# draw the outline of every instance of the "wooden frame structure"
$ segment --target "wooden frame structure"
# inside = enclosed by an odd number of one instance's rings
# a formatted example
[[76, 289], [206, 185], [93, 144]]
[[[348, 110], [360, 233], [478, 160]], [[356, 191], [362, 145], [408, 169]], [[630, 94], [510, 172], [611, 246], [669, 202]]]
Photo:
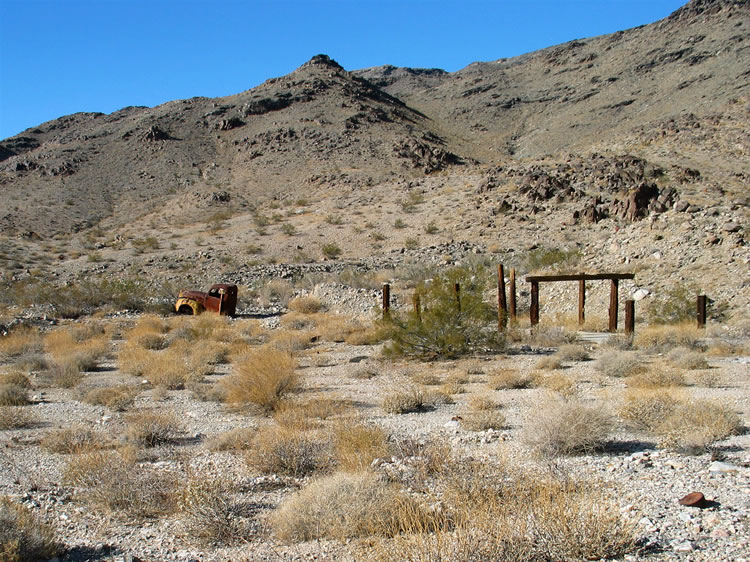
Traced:
[[[579, 281], [579, 297], [578, 316], [579, 324], [583, 324], [585, 320], [585, 282], [596, 280], [610, 280], [609, 328], [609, 332], [616, 332], [618, 319], [618, 292], [620, 280], [635, 279], [635, 273], [596, 273], [594, 274], [571, 274], [549, 275], [534, 275], [526, 277], [526, 281], [531, 284], [530, 322], [532, 326], [539, 324], [539, 282]], [[632, 332], [634, 323], [634, 310], [632, 304], [627, 304], [626, 309], [626, 331]]]

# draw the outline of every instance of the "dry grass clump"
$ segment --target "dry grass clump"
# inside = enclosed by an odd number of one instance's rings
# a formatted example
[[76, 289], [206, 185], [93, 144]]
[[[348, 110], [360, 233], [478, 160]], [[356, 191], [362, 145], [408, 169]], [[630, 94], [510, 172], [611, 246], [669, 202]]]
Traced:
[[76, 338], [84, 337], [74, 329], [59, 329], [48, 334], [45, 339], [45, 347], [52, 358], [52, 363], [48, 371], [54, 385], [63, 388], [72, 388], [78, 385], [83, 378], [85, 372], [94, 370], [101, 359], [109, 353], [109, 342], [106, 336], [98, 336], [80, 341]]
[[489, 429], [497, 430], [507, 427], [507, 421], [504, 415], [499, 410], [471, 410], [461, 414], [461, 418], [460, 423], [462, 428], [468, 431], [485, 431]]
[[461, 384], [455, 381], [447, 381], [441, 385], [436, 391], [445, 395], [450, 395], [463, 394], [465, 391], [465, 387]]
[[54, 530], [45, 523], [41, 521], [26, 507], [13, 501], [4, 495], [0, 499], [0, 561], [15, 562], [52, 559], [60, 552], [61, 546], [57, 543]]
[[59, 429], [47, 433], [40, 443], [41, 447], [51, 453], [64, 454], [79, 454], [109, 447], [111, 443], [103, 434], [81, 425], [76, 425], [71, 427]]
[[29, 352], [16, 356], [13, 361], [14, 366], [17, 368], [27, 372], [36, 371], [45, 371], [49, 366], [47, 359], [43, 353], [37, 352]]
[[704, 355], [697, 351], [682, 347], [672, 350], [668, 355], [668, 360], [677, 368], [688, 370], [705, 369], [710, 368]]
[[323, 306], [321, 301], [317, 297], [311, 296], [302, 296], [294, 298], [288, 301], [287, 307], [293, 311], [302, 314], [313, 314], [319, 312]]
[[628, 392], [620, 415], [634, 426], [652, 433], [658, 437], [661, 445], [681, 452], [693, 454], [703, 452], [714, 443], [739, 432], [742, 427], [741, 420], [737, 414], [726, 406], [706, 400], [689, 399], [685, 394], [665, 389], [633, 389]]
[[436, 386], [442, 384], [442, 379], [438, 375], [431, 373], [421, 373], [419, 374], [415, 375], [411, 378], [415, 383], [426, 386]]
[[335, 428], [333, 441], [334, 445], [334, 454], [337, 465], [342, 471], [354, 472], [368, 469], [374, 459], [379, 458], [390, 457], [390, 449], [388, 445], [388, 436], [384, 430], [375, 426], [359, 424], [345, 424], [341, 423]]
[[96, 388], [88, 391], [83, 398], [84, 402], [95, 405], [103, 405], [115, 411], [124, 411], [132, 405], [139, 391], [138, 387], [131, 385], [120, 385], [115, 387]]
[[218, 352], [210, 342], [205, 345], [193, 345], [188, 342], [180, 340], [168, 348], [162, 351], [150, 351], [129, 343], [119, 352], [118, 361], [121, 371], [137, 376], [146, 378], [150, 384], [174, 390], [183, 388], [185, 384], [194, 383], [199, 383], [203, 377], [213, 372], [215, 363], [221, 361], [225, 354], [222, 347]]
[[31, 382], [29, 377], [26, 373], [19, 371], [12, 371], [7, 373], [3, 373], [0, 377], [0, 385], [12, 385], [26, 389], [31, 388]]
[[586, 361], [590, 358], [587, 350], [582, 345], [567, 344], [559, 347], [558, 351], [554, 354], [564, 361], [574, 361], [578, 362], [582, 361]]
[[245, 460], [249, 466], [264, 473], [273, 474], [282, 474], [296, 477], [300, 477], [326, 468], [331, 462], [331, 444], [330, 437], [321, 431], [300, 429], [295, 427], [282, 426], [273, 424], [259, 429], [254, 438], [251, 447], [245, 455]]
[[394, 391], [384, 397], [381, 406], [386, 413], [393, 414], [402, 414], [423, 411], [429, 409], [432, 405], [428, 400], [424, 391], [416, 387], [410, 387], [405, 390]]
[[684, 386], [686, 383], [684, 374], [679, 370], [661, 364], [657, 364], [649, 367], [646, 371], [627, 377], [625, 382], [628, 387], [667, 387]]
[[373, 536], [391, 536], [401, 531], [403, 518], [408, 513], [413, 519], [426, 517], [412, 500], [400, 492], [395, 485], [386, 483], [375, 475], [367, 472], [353, 473], [339, 472], [313, 482], [283, 502], [279, 508], [272, 513], [270, 523], [275, 535], [282, 541], [291, 543], [323, 538], [342, 540], [358, 537]]
[[534, 366], [534, 368], [542, 370], [557, 370], [563, 368], [563, 362], [561, 357], [554, 354], [552, 355], [547, 355], [539, 359]]
[[569, 330], [556, 324], [538, 324], [531, 332], [531, 336], [524, 338], [528, 344], [538, 347], [557, 347], [574, 342], [576, 339], [576, 333], [577, 327], [572, 330]]
[[576, 394], [577, 390], [574, 380], [570, 377], [561, 373], [548, 374], [536, 373], [533, 377], [534, 382], [533, 386], [544, 388], [564, 396], [572, 396]]
[[38, 329], [29, 327], [22, 327], [14, 330], [5, 336], [0, 336], [0, 353], [6, 357], [16, 357], [31, 353], [37, 353], [43, 350], [43, 339]]
[[75, 486], [77, 498], [92, 506], [141, 518], [153, 517], [174, 512], [177, 486], [180, 480], [174, 472], [155, 469], [136, 463], [135, 453], [127, 451], [97, 451], [73, 456], [67, 464], [64, 475], [64, 480], [67, 484]]
[[649, 326], [637, 332], [634, 339], [634, 345], [640, 348], [658, 348], [662, 349], [666, 348], [681, 347], [696, 348], [700, 346], [700, 342], [705, 336], [704, 330], [698, 328], [694, 322], [678, 324]]
[[268, 414], [278, 408], [283, 398], [297, 388], [299, 384], [299, 378], [295, 370], [296, 364], [294, 358], [289, 353], [271, 348], [262, 348], [245, 357], [243, 361], [235, 365], [234, 372], [221, 381], [226, 390], [226, 401], [233, 406], [253, 406]]
[[371, 327], [361, 326], [348, 334], [345, 339], [345, 342], [351, 345], [359, 346], [368, 345], [375, 345], [383, 341], [384, 335], [383, 330], [376, 327]]
[[129, 442], [133, 444], [148, 447], [152, 447], [173, 442], [175, 441], [181, 431], [181, 425], [173, 412], [144, 411], [140, 411], [127, 417], [128, 423], [125, 436]]
[[296, 332], [287, 330], [276, 330], [270, 338], [267, 346], [288, 354], [292, 354], [309, 348], [312, 344], [315, 336], [311, 331]]
[[617, 377], [625, 377], [636, 374], [643, 369], [643, 362], [637, 354], [631, 352], [617, 351], [607, 351], [595, 363], [595, 368], [606, 376]]
[[216, 479], [208, 479], [195, 476], [190, 478], [180, 489], [177, 501], [177, 507], [184, 516], [184, 524], [188, 535], [202, 544], [232, 544], [243, 538], [247, 529], [239, 516], [240, 512], [239, 506], [232, 500], [233, 488], [228, 482]]
[[468, 406], [471, 410], [478, 411], [486, 411], [497, 410], [502, 406], [490, 398], [482, 395], [475, 395], [470, 397], [468, 402]]
[[20, 406], [27, 405], [29, 402], [27, 389], [21, 386], [14, 384], [0, 384], [0, 406]]
[[509, 475], [506, 471], [485, 465], [458, 463], [439, 481], [444, 490], [442, 497], [442, 510], [434, 513], [429, 526], [412, 518], [405, 526], [406, 530], [390, 540], [381, 540], [376, 547], [379, 560], [452, 561], [501, 560], [505, 561], [586, 560], [620, 558], [636, 549], [636, 524], [623, 518], [616, 504], [599, 485], [567, 479], [558, 480], [545, 475], [520, 473]]
[[531, 387], [534, 383], [534, 378], [531, 374], [522, 372], [515, 369], [502, 368], [489, 375], [487, 385], [494, 390], [517, 389], [522, 389]]
[[195, 399], [206, 402], [226, 402], [226, 390], [221, 384], [211, 384], [196, 382], [188, 382], [185, 387], [187, 388]]
[[547, 396], [538, 404], [533, 413], [528, 416], [523, 431], [524, 441], [541, 456], [550, 456], [586, 454], [601, 448], [605, 444], [615, 425], [614, 418], [599, 405], [588, 404], [578, 399], [567, 399], [556, 396]]
[[252, 445], [252, 441], [257, 431], [255, 428], [245, 427], [233, 429], [216, 435], [208, 441], [207, 446], [211, 451], [229, 451], [248, 450]]
[[28, 428], [34, 426], [37, 422], [36, 417], [25, 408], [14, 406], [0, 406], [0, 430], [11, 430]]

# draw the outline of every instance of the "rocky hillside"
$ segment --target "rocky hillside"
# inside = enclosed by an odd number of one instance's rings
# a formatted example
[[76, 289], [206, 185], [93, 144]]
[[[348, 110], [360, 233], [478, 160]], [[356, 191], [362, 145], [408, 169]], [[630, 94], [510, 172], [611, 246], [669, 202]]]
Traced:
[[750, 138], [750, 0], [692, 0], [665, 20], [604, 36], [578, 40], [514, 58], [472, 64], [458, 72], [385, 66], [348, 72], [326, 55], [317, 55], [294, 72], [233, 96], [173, 101], [154, 108], [128, 107], [111, 114], [76, 114], [51, 121], [0, 142], [0, 222], [3, 272], [10, 277], [133, 274], [204, 282], [220, 276], [244, 279], [251, 264], [300, 263], [342, 259], [376, 264], [370, 256], [431, 256], [456, 242], [469, 241], [473, 252], [490, 252], [511, 265], [527, 263], [525, 252], [555, 248], [583, 258], [562, 267], [628, 269], [662, 288], [681, 282], [720, 296], [739, 310], [750, 304], [750, 259], [745, 234], [749, 216]]

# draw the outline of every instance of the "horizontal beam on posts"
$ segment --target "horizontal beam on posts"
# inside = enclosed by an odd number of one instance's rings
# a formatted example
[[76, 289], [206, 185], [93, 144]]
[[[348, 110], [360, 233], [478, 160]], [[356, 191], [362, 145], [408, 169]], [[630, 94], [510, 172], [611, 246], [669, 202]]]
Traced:
[[635, 279], [635, 273], [614, 273], [610, 274], [602, 273], [600, 274], [572, 274], [550, 275], [540, 275], [526, 276], [525, 280], [532, 283], [536, 282], [574, 281], [603, 280], [620, 280]]

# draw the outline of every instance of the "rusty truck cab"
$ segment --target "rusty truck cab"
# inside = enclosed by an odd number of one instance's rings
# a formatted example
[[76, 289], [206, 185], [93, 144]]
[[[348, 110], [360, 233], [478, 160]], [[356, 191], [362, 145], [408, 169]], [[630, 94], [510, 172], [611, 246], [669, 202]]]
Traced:
[[236, 311], [237, 299], [237, 286], [232, 284], [215, 284], [209, 290], [204, 306], [207, 309], [222, 315], [234, 316]]

